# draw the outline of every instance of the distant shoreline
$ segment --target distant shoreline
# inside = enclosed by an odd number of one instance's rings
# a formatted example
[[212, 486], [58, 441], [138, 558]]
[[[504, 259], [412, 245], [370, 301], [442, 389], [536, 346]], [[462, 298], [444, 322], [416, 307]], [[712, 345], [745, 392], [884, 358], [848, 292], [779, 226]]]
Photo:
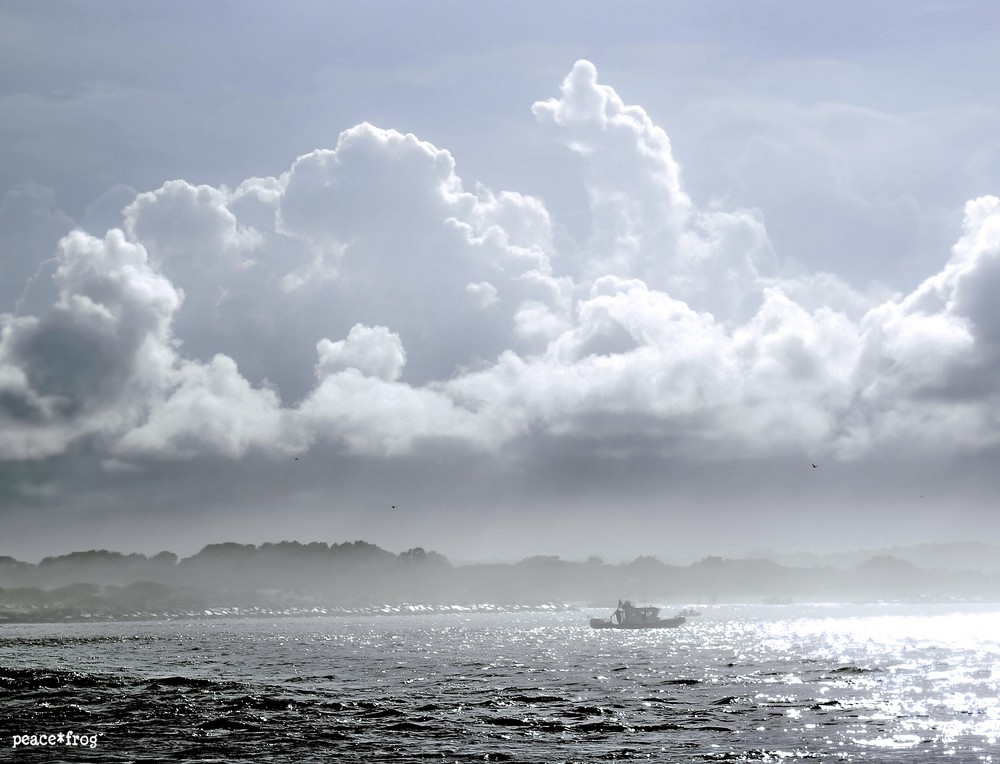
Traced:
[[483, 613], [554, 612], [579, 612], [578, 606], [563, 603], [519, 604], [474, 603], [454, 604], [422, 604], [400, 603], [349, 607], [341, 606], [292, 607], [219, 607], [196, 610], [183, 610], [152, 612], [135, 611], [127, 612], [92, 612], [61, 608], [43, 608], [19, 611], [0, 609], [0, 624], [63, 623], [82, 623], [243, 619], [413, 615]]
[[0, 556], [0, 623], [238, 617], [448, 612], [456, 606], [476, 610], [537, 607], [544, 603], [578, 603], [600, 609], [611, 607], [618, 598], [683, 604], [823, 602], [982, 602], [1000, 600], [1000, 549], [981, 545], [921, 547], [866, 557], [852, 567], [789, 565], [766, 559], [735, 559], [710, 556], [688, 566], [668, 565], [651, 556], [641, 556], [628, 563], [611, 564], [596, 556], [573, 562], [552, 555], [528, 557], [516, 563], [455, 566], [441, 554], [418, 547], [396, 554], [364, 541], [336, 543], [276, 542], [258, 546], [229, 543], [208, 545], [196, 555], [182, 559], [167, 551], [152, 556], [93, 550], [44, 559], [36, 565]]
[[[0, 608], [0, 627], [6, 625], [78, 623], [166, 622], [236, 620], [256, 620], [302, 618], [331, 618], [436, 615], [540, 613], [581, 613], [602, 610], [597, 606], [585, 606], [581, 603], [548, 602], [544, 603], [464, 603], [450, 604], [390, 603], [352, 606], [224, 607], [151, 611], [84, 611], [73, 608], [43, 608], [20, 610]], [[885, 605], [935, 606], [946, 605], [981, 605], [1000, 604], [999, 598], [904, 598], [891, 600], [771, 602], [765, 600], [723, 602], [703, 607], [756, 606], [779, 609], [784, 607], [834, 604], [846, 606]]]

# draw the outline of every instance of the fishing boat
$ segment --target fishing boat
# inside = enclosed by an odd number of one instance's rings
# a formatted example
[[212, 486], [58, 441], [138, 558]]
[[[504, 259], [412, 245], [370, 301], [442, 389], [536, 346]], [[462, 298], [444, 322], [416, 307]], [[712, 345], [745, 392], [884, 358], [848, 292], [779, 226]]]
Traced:
[[649, 606], [643, 607], [635, 606], [632, 602], [619, 600], [617, 608], [609, 618], [590, 618], [590, 627], [597, 629], [638, 629], [673, 628], [681, 625], [687, 620], [682, 615], [664, 619], [659, 617], [659, 608]]

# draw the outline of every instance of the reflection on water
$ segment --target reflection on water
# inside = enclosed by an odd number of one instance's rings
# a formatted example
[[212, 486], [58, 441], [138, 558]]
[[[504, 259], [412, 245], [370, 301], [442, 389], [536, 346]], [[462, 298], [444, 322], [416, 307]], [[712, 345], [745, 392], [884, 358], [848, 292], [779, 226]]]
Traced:
[[[237, 621], [7, 626], [0, 639], [0, 685], [10, 717], [1, 721], [4, 736], [68, 727], [100, 736], [95, 752], [73, 752], [83, 760], [236, 760], [258, 757], [290, 762], [318, 756], [344, 761], [409, 761], [436, 758], [452, 761], [593, 761], [615, 759], [675, 761], [994, 761], [1000, 735], [1000, 606], [785, 606], [714, 606], [679, 629], [633, 632], [590, 629], [584, 613], [460, 614]], [[16, 760], [53, 761], [53, 752], [21, 748]]]

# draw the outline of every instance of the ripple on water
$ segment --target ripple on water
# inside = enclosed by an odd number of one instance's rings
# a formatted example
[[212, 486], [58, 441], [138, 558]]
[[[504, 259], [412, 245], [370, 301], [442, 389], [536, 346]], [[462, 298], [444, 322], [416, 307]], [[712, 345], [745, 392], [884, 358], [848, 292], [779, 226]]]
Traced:
[[[38, 624], [0, 640], [0, 688], [4, 701], [3, 734], [71, 728], [99, 734], [98, 760], [410, 761], [427, 758], [454, 761], [599, 761], [621, 759], [676, 761], [781, 761], [804, 759], [862, 762], [985, 761], [1000, 740], [1000, 618], [996, 611], [904, 613], [883, 607], [786, 608], [786, 615], [736, 607], [717, 609], [680, 630], [655, 634], [595, 634], [574, 614], [464, 615], [460, 625], [449, 615], [386, 616], [350, 619], [305, 619], [274, 624], [218, 621], [209, 624], [81, 624], [68, 629]], [[976, 645], [950, 622], [979, 637]]]

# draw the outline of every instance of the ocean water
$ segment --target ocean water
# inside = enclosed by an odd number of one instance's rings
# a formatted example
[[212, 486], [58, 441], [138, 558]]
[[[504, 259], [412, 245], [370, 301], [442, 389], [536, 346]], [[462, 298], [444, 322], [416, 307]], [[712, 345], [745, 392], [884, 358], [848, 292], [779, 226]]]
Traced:
[[1000, 762], [1000, 605], [736, 605], [710, 607], [679, 629], [633, 632], [589, 629], [586, 612], [480, 613], [232, 620], [4, 625], [0, 629], [0, 760], [19, 762], [134, 761], [265, 762], [587, 762], [632, 760], [672, 762]]

